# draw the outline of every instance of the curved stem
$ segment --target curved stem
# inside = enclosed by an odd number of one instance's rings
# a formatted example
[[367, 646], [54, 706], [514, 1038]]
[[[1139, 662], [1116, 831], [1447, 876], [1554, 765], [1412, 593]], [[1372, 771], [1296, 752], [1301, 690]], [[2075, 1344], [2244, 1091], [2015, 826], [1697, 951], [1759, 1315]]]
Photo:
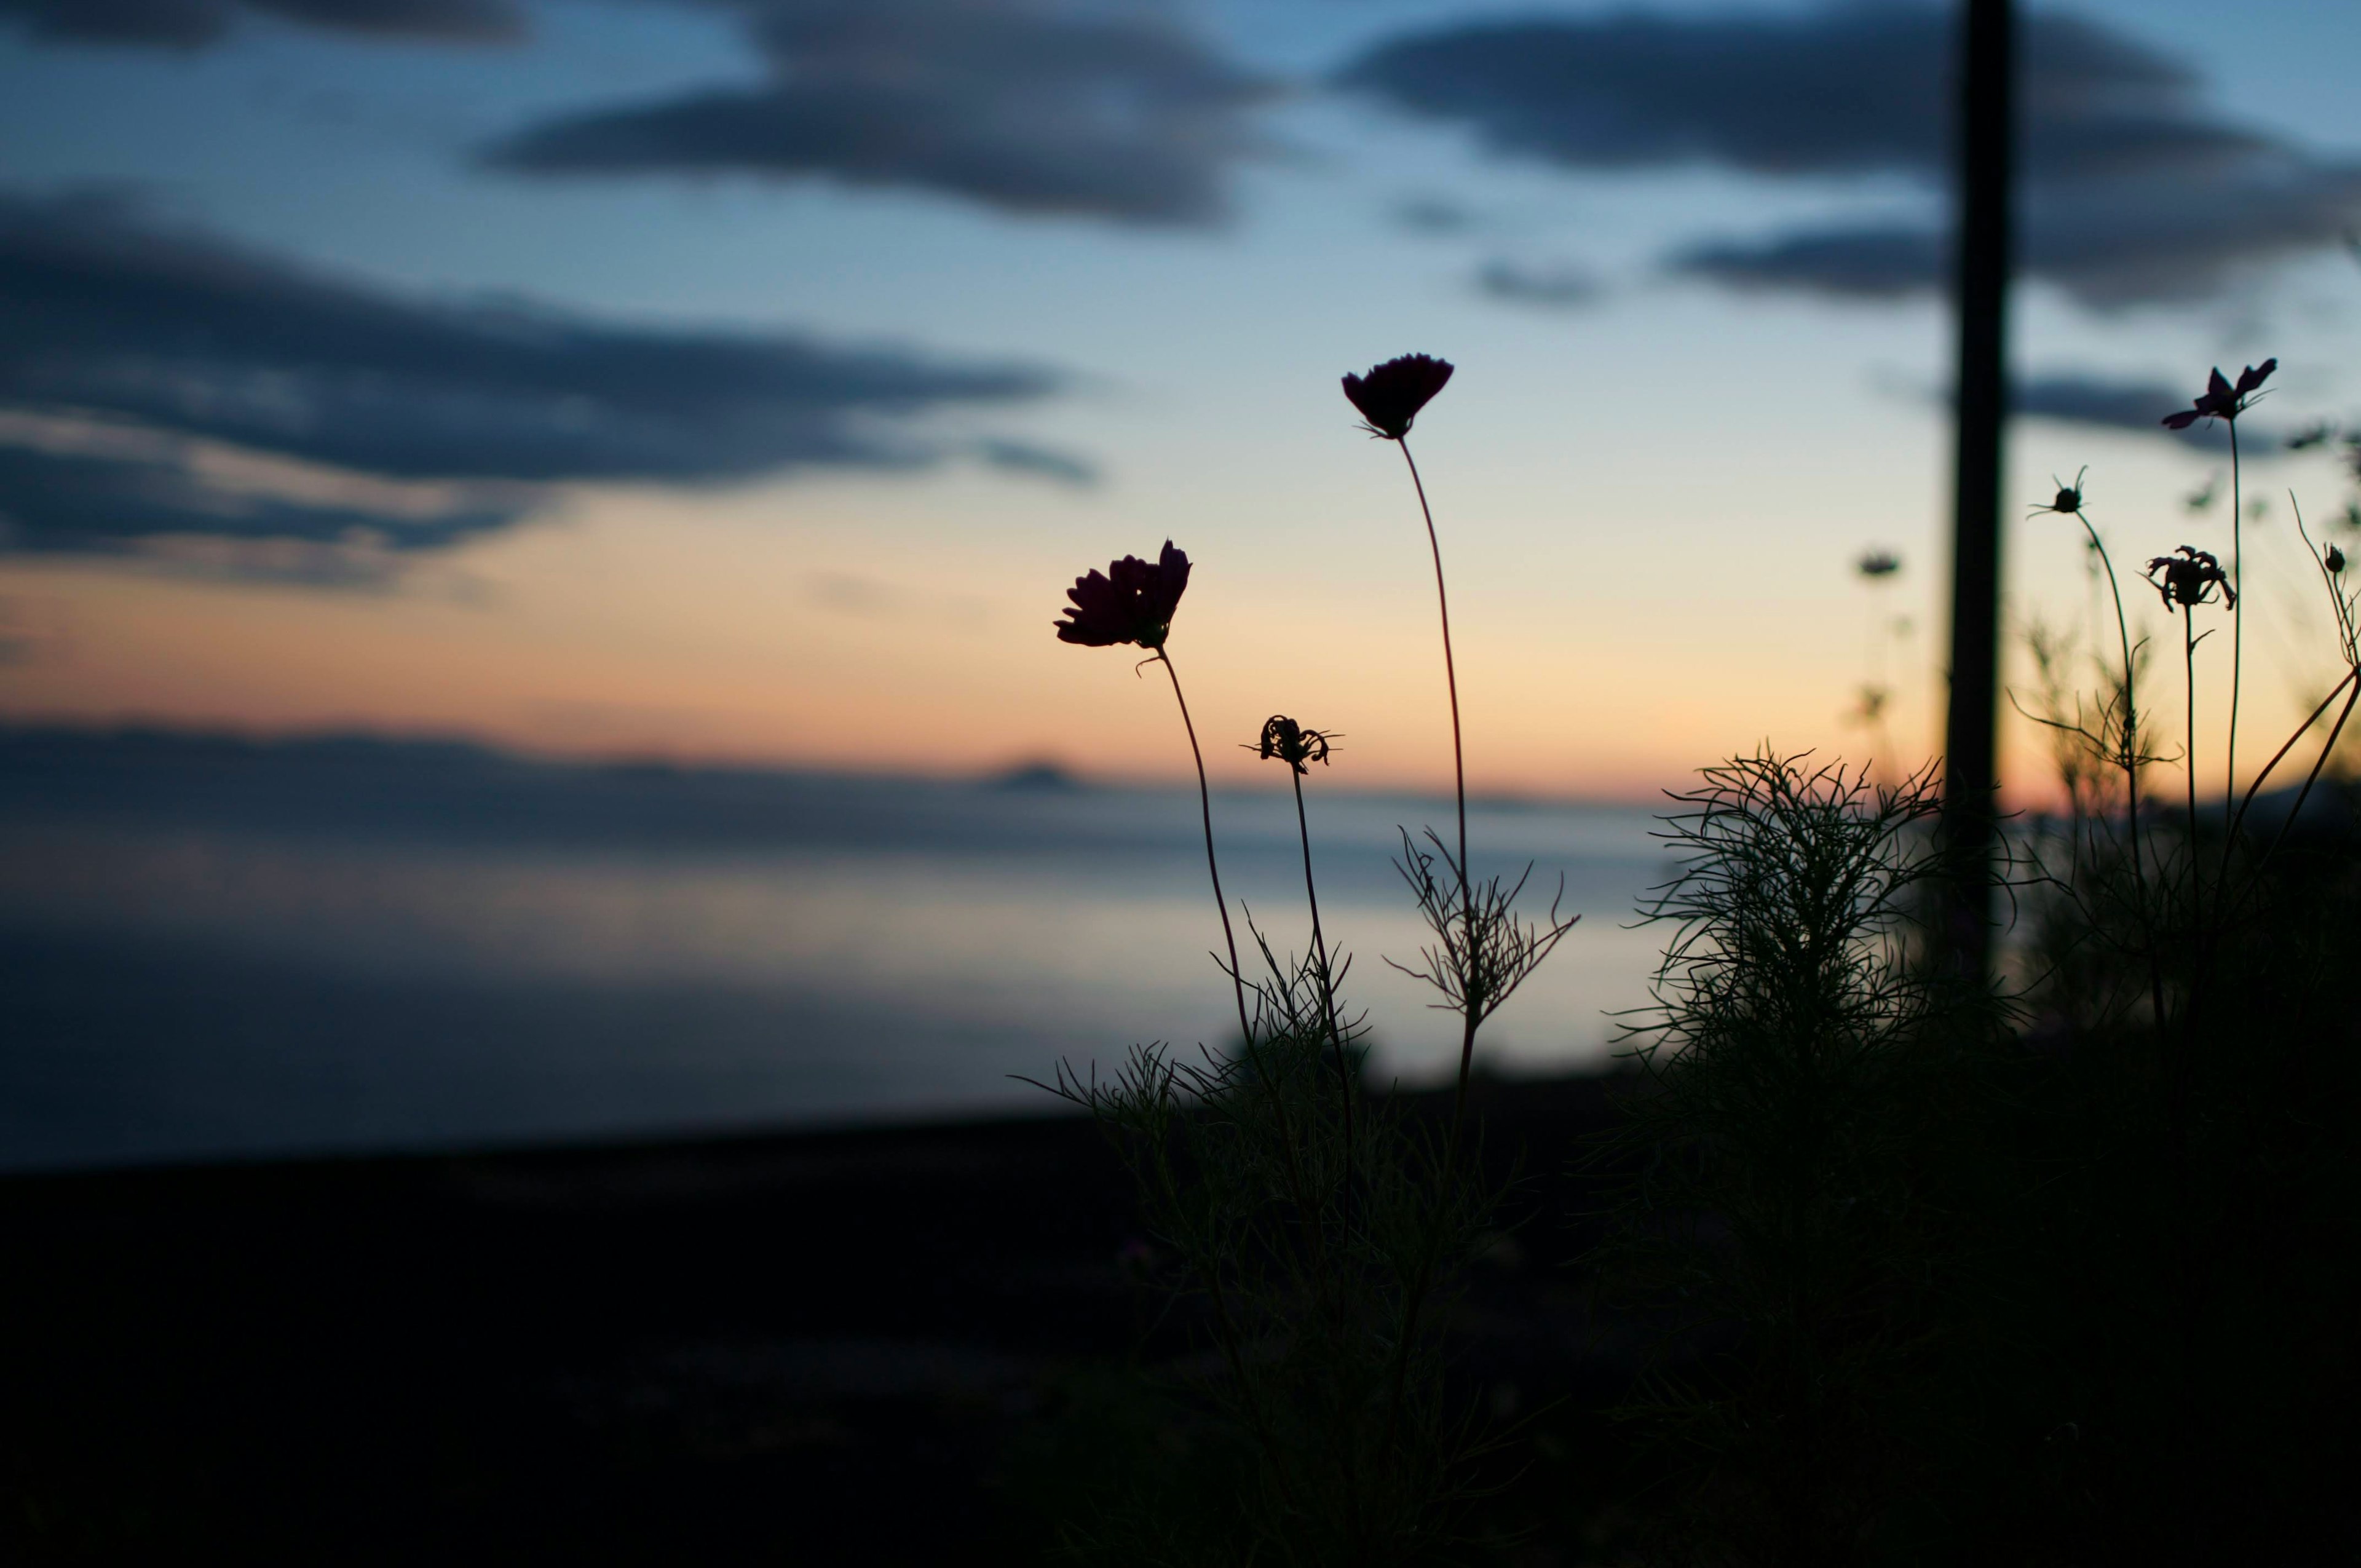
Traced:
[[2184, 655], [2188, 756], [2186, 760], [2188, 822], [2191, 919], [2197, 920], [2202, 905], [2201, 852], [2199, 846], [2197, 812], [2195, 696], [2193, 654], [2193, 607], [2184, 605], [2180, 609], [2184, 624]]
[[2353, 692], [2349, 695], [2336, 722], [2324, 742], [2321, 752], [2280, 828], [2256, 868], [2255, 878], [2258, 877], [2292, 830], [2308, 798], [2353, 712], [2356, 700], [2361, 700], [2361, 680], [2356, 680]]
[[[2228, 422], [2233, 460], [2233, 554], [2229, 585], [2235, 599], [2231, 608], [2234, 620], [2233, 665], [2225, 766], [2225, 804], [2236, 798], [2235, 781], [2237, 729], [2239, 713], [2242, 664], [2244, 598], [2242, 577], [2242, 536], [2243, 514], [2240, 454], [2235, 417]], [[2225, 858], [2230, 850], [2225, 843]]]
[[[1469, 938], [1474, 936], [1474, 914], [1467, 850], [1466, 806], [1462, 726], [1444, 570], [1437, 531], [1417, 467], [1405, 438], [1398, 441], [1413, 481], [1428, 535], [1434, 566], [1452, 724], [1458, 854], [1456, 867], [1464, 919]], [[1472, 1014], [1464, 1036], [1455, 1103], [1452, 1144], [1455, 1148], [1457, 1124], [1464, 1106], [1471, 1063], [1475, 1031]]]
[[1210, 877], [1219, 910], [1227, 951], [1243, 1048], [1252, 1050], [1253, 1035], [1245, 1003], [1242, 974], [1231, 921], [1218, 874], [1210, 810], [1210, 791], [1202, 752], [1174, 663], [1164, 648], [1159, 647], [1154, 653], [1167, 670], [1187, 731], [1199, 779], [1204, 839]]
[[[1471, 995], [1463, 1001], [1463, 1036], [1452, 1112], [1427, 1241], [1405, 1302], [1402, 1332], [1396, 1348], [1383, 1451], [1390, 1451], [1398, 1434], [1405, 1403], [1407, 1370], [1421, 1325], [1424, 1298], [1439, 1260], [1444, 1213], [1449, 1184], [1455, 1179], [1472, 1061], [1473, 1047], [1479, 1021], [1477, 1000]], [[1438, 534], [1419, 471], [1406, 440], [1398, 440], [1412, 479], [1427, 532], [1434, 567], [1452, 723], [1457, 837], [1456, 872], [1461, 898], [1463, 930], [1472, 954], [1476, 926], [1468, 854], [1463, 730], [1450, 627], [1447, 595]]]
[[2148, 961], [2152, 1008], [2158, 1031], [2166, 1025], [2160, 959], [2154, 938], [2151, 910], [2147, 891], [2141, 837], [2138, 774], [2140, 759], [2135, 667], [2119, 583], [2103, 539], [2079, 507], [2074, 515], [2081, 521], [2104, 568], [2117, 623], [2124, 675], [2123, 754], [2120, 761], [2127, 780], [2128, 834], [2136, 892]]
[[2348, 670], [2269, 761], [2246, 792], [2231, 822], [2231, 831], [2235, 834], [2240, 828], [2252, 804], [2277, 766], [2318, 721], [2327, 709], [2355, 679], [2356, 672]]
[[1219, 879], [1210, 814], [1210, 792], [1201, 750], [1173, 663], [1164, 647], [1154, 652], [1168, 672], [1184, 722], [1197, 770], [1209, 873], [1220, 913], [1241, 1035], [1241, 1048], [1270, 1099], [1279, 1125], [1281, 1143], [1288, 1154], [1287, 1171], [1292, 1196], [1316, 1253], [1323, 1247], [1315, 1214], [1302, 1179], [1301, 1151], [1290, 1125], [1282, 1085], [1275, 1081], [1257, 1047], [1244, 997], [1244, 987], [1232, 924]]
[[1464, 907], [1471, 903], [1466, 857], [1466, 822], [1463, 735], [1444, 576], [1436, 528], [1413, 456], [1405, 439], [1398, 442], [1408, 466], [1429, 538], [1434, 569], [1453, 733], [1455, 795], [1457, 813], [1458, 874]]

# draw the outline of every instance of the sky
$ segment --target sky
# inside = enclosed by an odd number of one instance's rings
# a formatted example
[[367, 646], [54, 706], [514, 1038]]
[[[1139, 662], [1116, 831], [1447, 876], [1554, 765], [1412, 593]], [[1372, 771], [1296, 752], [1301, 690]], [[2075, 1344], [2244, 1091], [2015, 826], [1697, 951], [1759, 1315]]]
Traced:
[[[1459, 370], [1413, 433], [1449, 571], [1473, 785], [1495, 793], [1640, 797], [1756, 744], [1916, 762], [1939, 729], [1950, 334], [1942, 299], [1945, 15], [1910, 5], [1418, 5], [1367, 0], [0, 0], [0, 718], [28, 722], [460, 736], [526, 751], [959, 774], [1049, 760], [1094, 778], [1174, 779], [1189, 765], [1169, 698], [1122, 651], [1066, 647], [1049, 630], [1076, 575], [1175, 540], [1196, 565], [1170, 645], [1220, 778], [1258, 779], [1246, 742], [1273, 711], [1340, 733], [1334, 782], [1375, 788], [1445, 784], [1450, 757], [1429, 557], [1400, 453], [1356, 432], [1337, 377], [1402, 352], [1446, 356]], [[2180, 543], [2229, 554], [2225, 433], [2162, 431], [2214, 365], [2280, 364], [2243, 432], [2248, 734], [2291, 723], [2341, 669], [2287, 492], [2326, 540], [2355, 493], [2342, 435], [2361, 415], [2361, 109], [2347, 83], [2361, 13], [2313, 3], [2092, 2], [2029, 13], [2009, 493], [2024, 514], [2077, 473], [2125, 577]], [[2024, 515], [2005, 547], [2012, 626], [2088, 624], [2092, 578], [2075, 524]], [[2003, 749], [2021, 798], [2045, 777], [2039, 734], [2013, 720]], [[2135, 580], [2129, 600], [2161, 653], [2180, 630]], [[2224, 701], [2222, 638], [2201, 651], [2203, 716]], [[1857, 720], [1861, 685], [1894, 688], [1883, 732]], [[1873, 548], [1903, 566], [1873, 585], [1853, 565]]]

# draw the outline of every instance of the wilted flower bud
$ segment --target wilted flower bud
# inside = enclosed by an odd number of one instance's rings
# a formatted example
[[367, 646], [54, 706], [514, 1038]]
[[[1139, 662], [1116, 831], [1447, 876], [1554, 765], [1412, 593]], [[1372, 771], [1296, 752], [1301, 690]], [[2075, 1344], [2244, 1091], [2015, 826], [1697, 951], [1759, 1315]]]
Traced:
[[1307, 762], [1327, 763], [1334, 736], [1301, 726], [1294, 718], [1276, 714], [1267, 720], [1257, 742], [1244, 748], [1255, 751], [1264, 760], [1280, 760], [1288, 762], [1298, 775], [1308, 773]]
[[2158, 588], [2169, 611], [2175, 606], [2192, 607], [2213, 601], [2213, 590], [2218, 587], [2225, 602], [2235, 607], [2237, 597], [2214, 554], [2184, 545], [2177, 548], [2176, 554], [2152, 558], [2147, 565], [2147, 576]]

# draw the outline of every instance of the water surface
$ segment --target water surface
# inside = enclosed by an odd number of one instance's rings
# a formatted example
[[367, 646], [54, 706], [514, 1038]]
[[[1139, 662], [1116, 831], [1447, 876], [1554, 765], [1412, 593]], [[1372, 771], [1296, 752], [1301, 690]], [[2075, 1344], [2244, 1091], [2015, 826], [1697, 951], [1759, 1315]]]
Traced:
[[[529, 763], [460, 748], [341, 740], [264, 746], [162, 736], [0, 738], [0, 979], [13, 1019], [0, 1054], [0, 1165], [14, 1168], [647, 1135], [1043, 1106], [1040, 1092], [1016, 1081], [1155, 1039], [1221, 1045], [1235, 1033], [1191, 793]], [[1609, 1013], [1642, 1001], [1659, 935], [1627, 928], [1638, 895], [1664, 873], [1647, 813], [1620, 807], [1485, 805], [1470, 813], [1478, 872], [1533, 866], [1539, 906], [1557, 889], [1583, 924], [1486, 1033], [1486, 1055], [1501, 1070], [1546, 1070], [1597, 1061], [1615, 1036]], [[1422, 938], [1396, 871], [1400, 825], [1447, 824], [1449, 802], [1314, 792], [1313, 850], [1331, 942], [1355, 953], [1350, 995], [1368, 1011], [1379, 1072], [1432, 1078], [1456, 1049], [1452, 1021], [1381, 958], [1411, 959]], [[1217, 795], [1216, 827], [1230, 893], [1285, 948], [1308, 936], [1291, 802], [1277, 792]]]

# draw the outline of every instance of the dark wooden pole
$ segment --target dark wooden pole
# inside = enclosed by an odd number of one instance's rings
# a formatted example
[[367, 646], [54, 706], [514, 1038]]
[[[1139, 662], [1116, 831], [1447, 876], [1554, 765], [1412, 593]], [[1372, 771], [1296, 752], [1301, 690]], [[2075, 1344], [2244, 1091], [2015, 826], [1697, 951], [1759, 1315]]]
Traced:
[[1963, 963], [1981, 970], [1988, 962], [1993, 916], [1991, 876], [1996, 823], [2002, 462], [2006, 391], [2005, 310], [2011, 252], [2015, 51], [2013, 0], [1963, 0], [1956, 152], [1958, 369], [1949, 706], [1945, 752], [1944, 823], [1959, 867], [1952, 909], [1952, 936]]

